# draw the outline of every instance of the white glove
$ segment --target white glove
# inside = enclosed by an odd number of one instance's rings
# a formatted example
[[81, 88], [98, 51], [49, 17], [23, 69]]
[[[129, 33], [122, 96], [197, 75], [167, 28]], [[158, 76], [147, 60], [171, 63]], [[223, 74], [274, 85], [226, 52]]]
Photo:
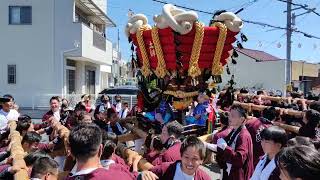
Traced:
[[204, 143], [207, 149], [208, 149], [214, 152], [217, 152], [217, 145], [215, 144], [208, 143]]
[[225, 150], [226, 146], [227, 148], [227, 143], [226, 142], [223, 138], [219, 138], [217, 141], [217, 146], [223, 150]]
[[212, 133], [212, 137], [213, 136], [218, 132], [220, 132], [218, 130], [214, 130]]

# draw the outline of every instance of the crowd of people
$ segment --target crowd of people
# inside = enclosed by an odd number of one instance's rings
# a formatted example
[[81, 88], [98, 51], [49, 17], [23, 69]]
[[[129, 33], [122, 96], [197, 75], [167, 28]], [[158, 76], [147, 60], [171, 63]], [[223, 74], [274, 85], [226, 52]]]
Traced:
[[[209, 105], [215, 103], [213, 110], [216, 114], [212, 116], [203, 116], [208, 107], [201, 111], [196, 111], [196, 115], [190, 112], [187, 118], [193, 117], [193, 123], [208, 124], [208, 121], [214, 122], [214, 129], [206, 136], [198, 137], [191, 135], [185, 135], [185, 126], [189, 123], [180, 120], [172, 119], [168, 121], [160, 121], [161, 129], [160, 133], [145, 132], [148, 137], [139, 137], [123, 142], [120, 137], [126, 136], [134, 131], [133, 126], [126, 126], [127, 118], [137, 114], [136, 108], [129, 109], [128, 102], [123, 102], [120, 95], [115, 97], [116, 103], [112, 104], [108, 95], [102, 95], [99, 104], [95, 107], [89, 95], [83, 95], [81, 101], [73, 108], [69, 107], [68, 100], [54, 96], [49, 100], [50, 110], [44, 114], [41, 123], [35, 123], [30, 116], [19, 113], [19, 109], [12, 95], [5, 95], [0, 98], [0, 179], [13, 179], [15, 174], [22, 170], [27, 171], [30, 179], [38, 180], [75, 179], [112, 179], [131, 180], [135, 179], [150, 180], [213, 180], [201, 167], [204, 163], [213, 163], [205, 161], [210, 152], [214, 152], [215, 156], [214, 160], [220, 168], [220, 179], [227, 180], [272, 180], [277, 179], [288, 180], [292, 179], [311, 180], [320, 179], [320, 155], [319, 151], [320, 133], [320, 102], [315, 99], [308, 101], [301, 96], [275, 102], [263, 97], [271, 95], [261, 91], [249, 96], [245, 89], [238, 93], [233, 93], [232, 103], [225, 101], [227, 93], [221, 94], [218, 100], [210, 100]], [[23, 159], [25, 164], [14, 163], [15, 154], [11, 154], [12, 146], [9, 124], [13, 121], [17, 124], [15, 129], [21, 137], [21, 148], [25, 155]], [[249, 109], [242, 105], [248, 103], [259, 105], [263, 109], [257, 110]], [[198, 100], [198, 104], [204, 105], [201, 99], [211, 99], [204, 94]], [[289, 110], [301, 111], [300, 115], [290, 115]]]

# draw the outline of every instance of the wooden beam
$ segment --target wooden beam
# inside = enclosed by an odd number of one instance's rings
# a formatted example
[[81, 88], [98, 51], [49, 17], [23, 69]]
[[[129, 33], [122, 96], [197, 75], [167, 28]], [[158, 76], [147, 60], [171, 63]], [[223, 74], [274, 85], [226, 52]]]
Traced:
[[[262, 111], [266, 108], [271, 107], [273, 106], [256, 105], [251, 103], [241, 103], [237, 101], [235, 101], [234, 104], [237, 104], [241, 106], [247, 110], [248, 112], [252, 112], [252, 110]], [[288, 109], [276, 107], [275, 109], [279, 112], [281, 112], [282, 110], [283, 113], [297, 117], [303, 117], [304, 112], [300, 111], [299, 111]]]

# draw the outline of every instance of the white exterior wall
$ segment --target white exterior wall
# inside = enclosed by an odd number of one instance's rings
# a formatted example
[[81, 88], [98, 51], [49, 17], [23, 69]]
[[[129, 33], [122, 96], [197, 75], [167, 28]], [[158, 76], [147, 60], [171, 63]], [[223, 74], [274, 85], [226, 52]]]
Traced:
[[[229, 60], [229, 68], [232, 74], [234, 73], [236, 85], [234, 86], [240, 88], [245, 87], [250, 88], [254, 87], [259, 88], [263, 88], [267, 90], [280, 90], [285, 93], [286, 84], [285, 83], [285, 61], [279, 60], [281, 61], [274, 61], [256, 62], [256, 60], [241, 53], [239, 53], [239, 57], [235, 66]], [[231, 76], [227, 74], [225, 69], [223, 76], [222, 75], [223, 80], [222, 87], [230, 80]]]
[[[61, 95], [66, 93], [66, 58], [76, 60], [76, 93], [82, 94], [86, 92], [85, 81], [85, 70], [86, 64], [96, 68], [96, 81], [95, 83], [96, 93], [100, 93], [101, 83], [101, 78], [100, 65], [112, 65], [112, 45], [104, 51], [94, 47], [92, 41], [93, 37], [92, 30], [80, 23], [74, 23], [74, 8], [75, 4], [73, 0], [56, 0], [52, 1], [44, 0], [0, 0], [0, 32], [1, 36], [0, 47], [1, 51], [0, 66], [0, 94], [9, 93], [13, 95], [20, 107], [32, 107], [33, 104], [42, 106], [47, 104], [51, 95]], [[32, 6], [32, 25], [9, 25], [9, 5], [16, 6], [23, 5]], [[7, 64], [16, 64], [16, 68], [17, 75], [16, 84], [12, 85], [7, 84]], [[104, 5], [100, 8], [105, 11], [106, 1], [102, 0], [98, 5]], [[75, 47], [75, 42], [79, 42], [79, 47]], [[112, 43], [107, 41], [107, 47]]]
[[102, 64], [106, 64], [107, 62], [106, 55], [107, 57], [107, 52], [93, 46], [93, 30], [83, 24], [78, 24], [81, 25], [82, 33], [82, 57], [88, 58], [92, 60], [92, 62]]
[[76, 62], [76, 69], [75, 73], [76, 77], [75, 76], [76, 80], [76, 94], [84, 94], [85, 92], [86, 87], [85, 86], [85, 62], [81, 61], [77, 61], [79, 62]]
[[[56, 32], [56, 54], [60, 56], [57, 58], [57, 62], [61, 62], [61, 52], [70, 50], [75, 48], [74, 43], [78, 42], [80, 47], [76, 50], [66, 53], [65, 52], [65, 57], [73, 60], [77, 60], [77, 65], [79, 62], [81, 68], [80, 72], [76, 70], [76, 74], [81, 74], [81, 76], [76, 78], [76, 85], [77, 91], [80, 94], [86, 93], [85, 78], [85, 66], [90, 64], [92, 66], [96, 67], [96, 90], [96, 94], [100, 92], [100, 78], [101, 74], [97, 72], [100, 68], [100, 65], [112, 65], [112, 43], [107, 40], [106, 43], [106, 52], [100, 49], [93, 46], [93, 30], [84, 24], [75, 22], [73, 22], [73, 10], [75, 5], [73, 1], [55, 0], [56, 8], [55, 6], [56, 12]], [[105, 9], [102, 1], [96, 5], [101, 5], [104, 7], [98, 6], [102, 9]], [[62, 86], [64, 86], [64, 93], [66, 93], [66, 83]], [[57, 66], [59, 67], [62, 65], [58, 64]]]
[[[57, 87], [59, 87], [59, 94], [66, 94], [66, 82], [65, 69], [61, 68], [65, 63], [66, 57], [73, 56], [80, 56], [82, 53], [81, 49], [82, 45], [81, 40], [82, 36], [81, 31], [81, 24], [72, 22], [74, 21], [74, 14], [73, 12], [75, 4], [73, 0], [55, 0], [53, 10], [54, 8], [54, 37], [55, 43], [54, 41], [55, 46], [54, 48], [55, 66], [57, 70]], [[79, 48], [75, 48], [75, 44], [77, 41], [79, 44]], [[65, 83], [61, 83], [63, 79]], [[75, 51], [70, 51], [73, 50]]]
[[[54, 93], [57, 91], [55, 71], [54, 70], [54, 60], [53, 43], [54, 39], [53, 34], [54, 27], [53, 18], [53, 1], [15, 0], [0, 0], [0, 32], [1, 36], [0, 45], [1, 56], [0, 61], [0, 94], [9, 93], [13, 95], [20, 106], [26, 106], [31, 107], [32, 103], [32, 98], [42, 93]], [[9, 5], [16, 6], [32, 6], [32, 25], [9, 25]], [[16, 64], [16, 71], [17, 75], [16, 84], [11, 85], [7, 83], [7, 64]]]
[[[106, 64], [111, 67], [113, 63], [113, 46], [111, 41], [109, 40], [107, 40], [106, 43], [106, 53], [107, 51], [106, 56]], [[110, 71], [109, 73], [111, 73], [111, 68]]]
[[96, 71], [95, 84], [95, 94], [98, 94], [100, 92], [101, 88], [101, 76], [100, 65], [96, 65], [96, 69], [95, 73]]

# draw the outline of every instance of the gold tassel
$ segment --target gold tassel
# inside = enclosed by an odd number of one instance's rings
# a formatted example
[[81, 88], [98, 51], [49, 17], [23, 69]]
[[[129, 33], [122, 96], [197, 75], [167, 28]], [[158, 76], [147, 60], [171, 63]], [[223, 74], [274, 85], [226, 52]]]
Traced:
[[202, 23], [198, 22], [196, 22], [195, 25], [196, 31], [195, 38], [193, 44], [190, 61], [189, 64], [188, 75], [194, 78], [200, 75], [201, 73], [201, 71], [198, 65], [198, 61], [200, 56], [201, 46], [202, 48], [202, 43], [204, 35], [204, 26]]
[[219, 27], [219, 35], [217, 45], [215, 52], [215, 53], [212, 66], [212, 75], [221, 75], [223, 72], [223, 67], [220, 62], [220, 61], [222, 54], [225, 42], [227, 35], [227, 29], [226, 25], [220, 22], [215, 22], [212, 26], [212, 27], [214, 26]]

